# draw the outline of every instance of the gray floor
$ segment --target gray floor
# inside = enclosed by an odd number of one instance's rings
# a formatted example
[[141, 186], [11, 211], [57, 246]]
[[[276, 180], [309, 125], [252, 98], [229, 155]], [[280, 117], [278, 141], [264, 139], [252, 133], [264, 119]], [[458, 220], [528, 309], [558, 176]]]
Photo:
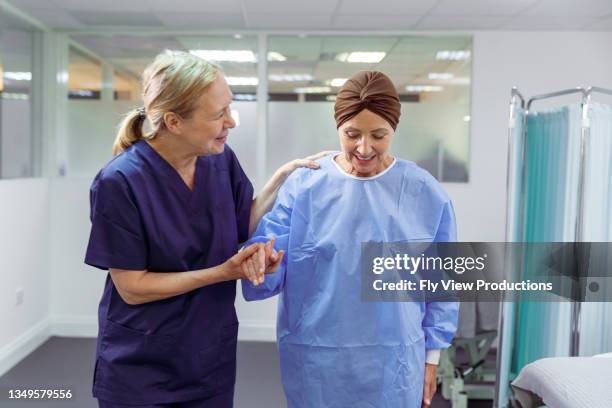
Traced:
[[[0, 399], [0, 408], [39, 408], [43, 407], [96, 408], [98, 403], [91, 397], [91, 389], [95, 347], [95, 339], [58, 338], [53, 337], [16, 366], [0, 379], [0, 390], [3, 395]], [[274, 343], [240, 342], [238, 348], [238, 370], [235, 401], [235, 408], [282, 408], [286, 406], [280, 379], [278, 356]], [[35, 388], [72, 389], [73, 400], [60, 402], [41, 401], [35, 402], [7, 402], [6, 394], [9, 388], [30, 389]], [[433, 408], [445, 408], [451, 406], [439, 397], [434, 399]]]

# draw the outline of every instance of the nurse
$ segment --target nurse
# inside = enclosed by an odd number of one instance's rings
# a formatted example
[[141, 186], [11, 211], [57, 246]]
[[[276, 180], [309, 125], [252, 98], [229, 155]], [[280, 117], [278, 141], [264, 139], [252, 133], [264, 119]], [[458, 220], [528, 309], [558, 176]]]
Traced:
[[391, 80], [381, 72], [361, 71], [348, 80], [336, 96], [335, 115], [341, 152], [320, 159], [320, 170], [299, 169], [290, 176], [282, 187], [271, 211], [262, 218], [250, 242], [264, 242], [275, 236], [274, 250], [266, 243], [267, 258], [275, 262], [280, 251], [287, 252], [277, 272], [253, 283], [243, 280], [243, 295], [248, 300], [262, 299], [279, 294], [277, 334], [283, 384], [289, 408], [419, 408], [430, 404], [436, 388], [436, 369], [441, 349], [448, 347], [456, 331], [459, 304], [454, 302], [361, 302], [360, 251], [362, 242], [452, 241], [456, 239], [455, 218], [451, 201], [438, 182], [428, 173], [411, 162], [394, 157], [389, 150], [400, 115], [399, 97]]
[[[87, 264], [109, 271], [99, 308], [99, 326], [93, 392], [101, 407], [231, 407], [233, 402], [238, 324], [234, 307], [236, 278], [257, 279], [245, 269], [244, 260], [263, 251], [263, 244], [253, 244], [236, 255], [239, 243], [244, 242], [263, 214], [269, 210], [284, 179], [298, 166], [319, 167], [309, 160], [296, 160], [281, 167], [254, 201], [252, 186], [231, 149], [226, 144], [229, 129], [235, 126], [230, 110], [232, 95], [220, 68], [188, 53], [169, 51], [158, 56], [143, 74], [143, 108], [131, 112], [121, 125], [113, 150], [115, 157], [97, 175], [91, 187], [91, 232], [85, 260]], [[253, 273], [273, 272], [277, 266], [264, 264]], [[153, 130], [146, 134], [142, 130], [146, 118]]]

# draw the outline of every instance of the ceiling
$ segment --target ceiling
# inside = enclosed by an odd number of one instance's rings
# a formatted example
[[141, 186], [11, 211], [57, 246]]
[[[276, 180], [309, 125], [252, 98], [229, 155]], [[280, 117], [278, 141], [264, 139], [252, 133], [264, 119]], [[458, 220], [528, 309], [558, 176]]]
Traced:
[[85, 0], [9, 0], [10, 3], [53, 28], [86, 29], [107, 27], [195, 29], [206, 30], [216, 29], [243, 30], [256, 29], [325, 30], [577, 30], [612, 31], [612, 0], [376, 0], [214, 0], [107, 0], [103, 1]]

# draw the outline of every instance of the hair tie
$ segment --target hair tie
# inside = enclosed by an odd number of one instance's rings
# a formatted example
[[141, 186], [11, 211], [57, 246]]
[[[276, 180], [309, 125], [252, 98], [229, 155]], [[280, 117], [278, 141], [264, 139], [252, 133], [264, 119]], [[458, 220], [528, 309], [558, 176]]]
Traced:
[[140, 107], [136, 109], [137, 113], [138, 113], [139, 117], [144, 118], [146, 117], [146, 112], [144, 107]]

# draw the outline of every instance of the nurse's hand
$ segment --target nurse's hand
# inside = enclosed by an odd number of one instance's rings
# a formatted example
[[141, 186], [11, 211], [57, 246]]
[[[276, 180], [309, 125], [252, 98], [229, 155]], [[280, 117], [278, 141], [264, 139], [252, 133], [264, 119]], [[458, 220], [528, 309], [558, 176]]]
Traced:
[[265, 254], [265, 244], [261, 243], [254, 243], [249, 246], [244, 248], [239, 252], [225, 262], [221, 266], [225, 280], [236, 280], [245, 278], [254, 282], [256, 281], [255, 277], [251, 278], [250, 275], [250, 271], [245, 269], [245, 265], [248, 265], [252, 256], [258, 257], [260, 252]]
[[424, 380], [423, 393], [423, 397], [422, 408], [426, 408], [430, 407], [431, 402], [435, 394], [437, 388], [437, 384], [436, 375], [437, 365], [426, 363], [425, 366]]
[[261, 248], [246, 261], [243, 264], [243, 269], [245, 274], [255, 287], [264, 282], [264, 276], [267, 274], [276, 272], [282, 260], [284, 253], [282, 250], [277, 253], [274, 249], [274, 239], [271, 239]]
[[289, 162], [280, 167], [278, 171], [285, 175], [285, 177], [292, 173], [295, 170], [302, 167], [307, 167], [313, 169], [317, 169], [321, 166], [317, 163], [315, 161], [333, 152], [334, 151], [322, 151], [318, 153], [307, 157], [302, 159], [296, 159]]

